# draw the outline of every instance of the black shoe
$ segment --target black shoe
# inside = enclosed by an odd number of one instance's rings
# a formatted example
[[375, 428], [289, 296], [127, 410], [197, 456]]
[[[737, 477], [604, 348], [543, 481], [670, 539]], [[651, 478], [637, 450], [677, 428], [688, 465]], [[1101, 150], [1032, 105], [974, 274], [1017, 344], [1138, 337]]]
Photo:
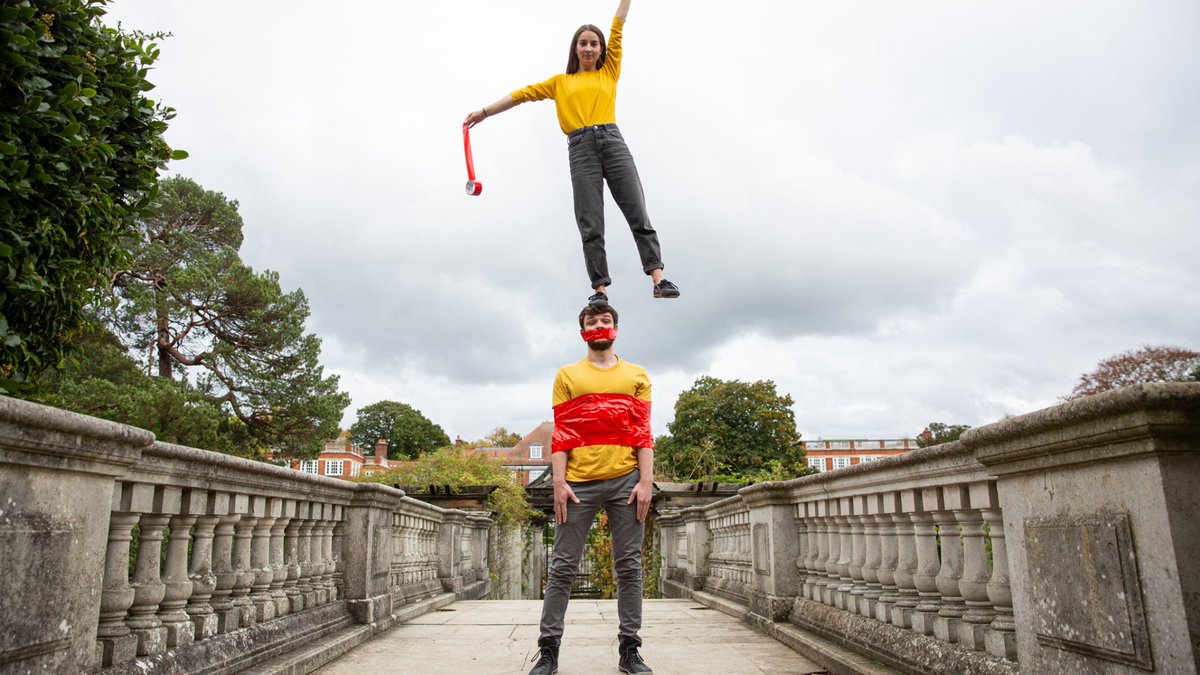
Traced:
[[621, 637], [619, 650], [620, 654], [618, 667], [621, 672], [633, 674], [647, 674], [652, 675], [652, 669], [644, 663], [638, 652], [641, 643], [639, 639], [635, 638], [631, 638]]
[[[589, 306], [598, 308], [601, 307], [608, 307], [609, 305], [608, 298], [606, 294], [602, 292], [598, 292], [589, 297], [588, 304]], [[677, 289], [675, 294], [678, 294]]]
[[653, 286], [653, 298], [658, 298], [671, 299], [680, 297], [680, 289], [668, 280], [664, 279]]
[[540, 638], [538, 641], [539, 650], [535, 657], [538, 661], [528, 675], [552, 675], [558, 671], [558, 657], [560, 640], [556, 638]]

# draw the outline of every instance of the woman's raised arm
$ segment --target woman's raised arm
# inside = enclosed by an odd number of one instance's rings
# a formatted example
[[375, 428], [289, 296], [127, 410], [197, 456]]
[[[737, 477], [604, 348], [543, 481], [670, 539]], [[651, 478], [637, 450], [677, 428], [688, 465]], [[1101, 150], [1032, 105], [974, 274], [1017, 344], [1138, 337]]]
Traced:
[[[514, 107], [520, 103], [519, 101], [514, 101], [511, 94], [489, 105], [485, 106], [479, 110], [473, 111], [467, 115], [464, 121], [465, 126], [472, 127], [479, 123], [491, 115], [495, 115], [508, 110]], [[628, 0], [625, 0], [627, 5]]]
[[621, 20], [622, 24], [625, 22], [630, 5], [630, 0], [620, 0], [620, 2], [617, 10], [615, 16]]

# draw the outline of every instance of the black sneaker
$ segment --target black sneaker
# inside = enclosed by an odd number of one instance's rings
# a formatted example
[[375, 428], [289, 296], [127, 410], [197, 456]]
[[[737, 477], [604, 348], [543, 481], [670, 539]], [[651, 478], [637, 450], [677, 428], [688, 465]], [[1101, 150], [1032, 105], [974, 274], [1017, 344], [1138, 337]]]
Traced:
[[637, 651], [640, 644], [636, 641], [623, 638], [619, 648], [620, 656], [618, 666], [619, 670], [624, 673], [646, 675], [652, 675], [653, 671], [642, 659]]
[[653, 298], [671, 299], [680, 297], [680, 289], [668, 280], [664, 279], [653, 286]]
[[558, 671], [558, 656], [560, 640], [553, 638], [540, 638], [538, 642], [539, 650], [533, 657], [538, 661], [528, 675], [552, 675]]
[[[588, 298], [588, 305], [596, 308], [609, 306], [608, 298], [606, 294], [602, 292], [598, 292]], [[676, 289], [676, 295], [679, 293]]]

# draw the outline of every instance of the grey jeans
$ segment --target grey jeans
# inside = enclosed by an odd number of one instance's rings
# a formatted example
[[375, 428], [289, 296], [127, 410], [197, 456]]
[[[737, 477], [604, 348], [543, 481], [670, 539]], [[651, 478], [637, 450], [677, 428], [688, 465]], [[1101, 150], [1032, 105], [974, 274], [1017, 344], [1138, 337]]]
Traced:
[[613, 558], [617, 581], [619, 637], [638, 639], [642, 614], [642, 547], [645, 525], [636, 519], [636, 503], [626, 503], [641, 474], [635, 469], [631, 474], [613, 479], [569, 484], [580, 502], [576, 504], [568, 500], [567, 522], [556, 526], [554, 550], [545, 592], [540, 628], [540, 638], [561, 638], [564, 628], [564, 619], [570, 595], [571, 584], [578, 569], [588, 532], [599, 509], [603, 507], [607, 511], [613, 546]]
[[650, 222], [640, 179], [631, 154], [617, 126], [611, 124], [583, 127], [568, 135], [569, 158], [576, 219], [581, 236], [585, 263], [592, 287], [611, 284], [606, 257], [603, 188], [605, 182], [627, 221], [638, 249], [644, 273], [663, 268], [658, 237]]

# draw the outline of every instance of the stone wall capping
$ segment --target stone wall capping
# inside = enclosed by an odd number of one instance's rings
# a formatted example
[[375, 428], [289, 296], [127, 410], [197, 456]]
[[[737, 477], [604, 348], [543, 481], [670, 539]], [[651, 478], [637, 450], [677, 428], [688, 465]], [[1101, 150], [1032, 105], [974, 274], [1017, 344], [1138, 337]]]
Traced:
[[993, 474], [1042, 470], [1050, 466], [1091, 463], [1138, 456], [1195, 452], [1200, 446], [1200, 383], [1149, 383], [1130, 386], [1068, 402], [1036, 412], [969, 430], [960, 439]]
[[739, 489], [738, 494], [743, 500], [745, 504], [751, 507], [781, 504], [786, 504], [792, 502], [790, 487], [786, 482], [780, 481], [773, 482], [763, 482], [750, 485]]
[[74, 469], [116, 475], [138, 460], [142, 451], [154, 442], [154, 435], [148, 431], [0, 395], [0, 449], [4, 454], [4, 462], [70, 470]]
[[970, 450], [959, 441], [955, 441], [868, 463], [862, 463], [843, 469], [798, 478], [782, 483], [789, 490], [792, 501], [803, 502], [852, 497], [868, 494], [941, 486], [949, 482], [978, 482], [988, 480], [991, 476], [983, 465], [976, 461]]

